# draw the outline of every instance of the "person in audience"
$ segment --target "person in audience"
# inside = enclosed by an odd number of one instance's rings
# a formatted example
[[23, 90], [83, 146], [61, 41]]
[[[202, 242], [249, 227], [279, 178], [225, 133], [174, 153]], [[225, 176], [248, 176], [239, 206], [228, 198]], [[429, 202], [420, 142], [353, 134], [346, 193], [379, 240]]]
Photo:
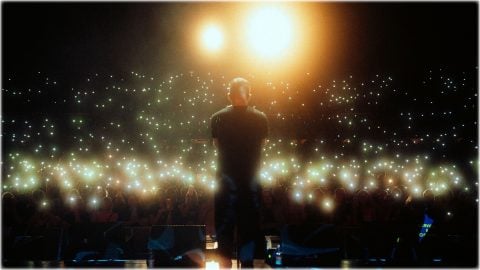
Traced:
[[181, 218], [180, 218], [183, 224], [188, 225], [195, 225], [198, 223], [199, 213], [199, 208], [198, 195], [196, 191], [193, 186], [190, 185], [187, 190], [184, 201], [179, 207], [179, 210], [181, 214]]
[[174, 201], [171, 197], [166, 197], [164, 207], [158, 209], [157, 213], [154, 219], [153, 224], [158, 225], [170, 225], [179, 224], [180, 218], [180, 212], [176, 206]]
[[261, 220], [261, 229], [264, 235], [279, 235], [282, 225], [285, 221], [282, 211], [277, 202], [276, 202], [270, 189], [263, 189], [262, 193], [261, 215], [260, 213]]
[[118, 220], [121, 221], [128, 221], [129, 215], [129, 209], [126, 198], [122, 191], [119, 190], [114, 193], [115, 194], [113, 198], [113, 211], [117, 213], [118, 215]]
[[212, 192], [206, 191], [208, 192], [202, 192], [203, 195], [200, 197], [199, 204], [199, 224], [205, 224], [206, 226], [206, 234], [211, 236], [215, 234], [214, 213], [214, 196]]
[[63, 216], [64, 220], [70, 224], [70, 225], [79, 224], [86, 224], [90, 222], [90, 218], [88, 213], [86, 210], [86, 206], [85, 202], [81, 196], [77, 193], [73, 193], [75, 194], [69, 196], [66, 201], [65, 203], [68, 205]]
[[46, 228], [57, 227], [67, 227], [69, 223], [67, 223], [58, 216], [54, 214], [52, 210], [52, 206], [47, 199], [44, 192], [41, 190], [37, 190], [33, 192], [33, 200], [36, 205], [36, 209], [32, 217], [28, 220], [27, 224], [28, 224], [27, 232], [32, 233], [36, 233], [34, 232], [40, 231]]
[[9, 192], [4, 192], [2, 195], [2, 218], [3, 222], [2, 224], [3, 228], [16, 228], [21, 222], [20, 217], [17, 212], [17, 201], [16, 197], [13, 193]]
[[111, 198], [109, 197], [103, 197], [100, 204], [99, 210], [95, 211], [92, 216], [91, 219], [92, 223], [112, 223], [117, 221], [118, 219], [118, 213], [114, 212], [113, 209], [113, 203]]
[[334, 196], [334, 203], [335, 207], [333, 213], [333, 223], [340, 226], [351, 225], [352, 221], [352, 214], [351, 203], [349, 199], [345, 189], [340, 187], [335, 189]]

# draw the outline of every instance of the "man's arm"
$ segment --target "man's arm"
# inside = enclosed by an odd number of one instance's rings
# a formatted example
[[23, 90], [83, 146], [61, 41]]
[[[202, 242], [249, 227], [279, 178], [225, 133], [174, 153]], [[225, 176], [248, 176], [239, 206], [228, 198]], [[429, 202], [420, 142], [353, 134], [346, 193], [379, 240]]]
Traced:
[[211, 124], [211, 130], [212, 142], [214, 146], [214, 147], [218, 148], [218, 140], [217, 135], [218, 137], [217, 131], [217, 127], [218, 123], [217, 122], [218, 120], [215, 114], [213, 117], [212, 115], [210, 122], [211, 120], [210, 126]]
[[263, 138], [262, 145], [264, 148], [267, 144], [269, 140], [267, 139], [269, 134], [269, 124], [268, 119], [265, 113], [263, 113], [263, 119], [264, 123], [262, 124], [264, 125], [263, 132]]

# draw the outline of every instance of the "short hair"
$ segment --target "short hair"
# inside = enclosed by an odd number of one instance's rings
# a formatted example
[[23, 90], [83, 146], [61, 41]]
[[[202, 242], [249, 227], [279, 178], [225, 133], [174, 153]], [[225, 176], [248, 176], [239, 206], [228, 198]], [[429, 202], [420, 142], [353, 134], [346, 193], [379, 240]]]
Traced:
[[243, 78], [239, 77], [237, 77], [230, 81], [228, 88], [228, 94], [231, 95], [244, 95], [248, 97], [250, 95], [251, 85], [249, 81]]

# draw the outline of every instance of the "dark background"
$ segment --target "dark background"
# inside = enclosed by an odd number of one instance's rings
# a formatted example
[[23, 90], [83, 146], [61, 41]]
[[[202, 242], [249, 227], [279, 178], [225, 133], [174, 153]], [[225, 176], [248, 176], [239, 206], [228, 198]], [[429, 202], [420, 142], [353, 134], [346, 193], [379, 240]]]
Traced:
[[[277, 81], [284, 80], [292, 82], [303, 92], [296, 103], [285, 101], [281, 112], [289, 117], [286, 123], [278, 119], [275, 112], [269, 115], [274, 131], [271, 136], [294, 138], [325, 138], [332, 151], [343, 150], [343, 141], [356, 135], [359, 144], [364, 139], [390, 144], [393, 153], [397, 150], [392, 141], [405, 141], [431, 134], [430, 139], [435, 147], [434, 137], [453, 132], [459, 134], [447, 148], [432, 147], [428, 144], [411, 145], [398, 151], [409, 151], [413, 154], [429, 152], [442, 159], [465, 161], [464, 157], [477, 156], [478, 101], [478, 6], [477, 2], [373, 3], [310, 2], [300, 4], [311, 35], [308, 39], [309, 50], [299, 66], [278, 65], [271, 68], [284, 70], [273, 76]], [[144, 131], [135, 125], [137, 113], [145, 109], [149, 99], [145, 98], [136, 101], [126, 94], [119, 94], [117, 104], [107, 113], [95, 110], [93, 105], [110, 95], [107, 91], [98, 91], [80, 106], [76, 101], [77, 91], [102, 89], [105, 85], [118, 84], [133, 71], [160, 79], [192, 70], [205, 74], [211, 71], [216, 72], [216, 85], [212, 91], [220, 95], [224, 92], [217, 74], [226, 75], [224, 81], [234, 76], [242, 76], [251, 68], [254, 73], [256, 63], [241, 69], [236, 64], [235, 48], [227, 47], [223, 59], [208, 58], [198, 53], [194, 38], [196, 26], [202, 22], [203, 17], [211, 17], [231, 28], [239, 18], [242, 8], [253, 3], [178, 3], [174, 2], [156, 3], [52, 3], [2, 2], [2, 63], [3, 89], [12, 90], [2, 97], [4, 119], [30, 120], [40, 125], [45, 117], [55, 118], [62, 138], [52, 138], [52, 144], [61, 145], [63, 150], [74, 148], [77, 131], [70, 121], [76, 114], [94, 120], [88, 130], [106, 134], [107, 138], [131, 136], [130, 144], [137, 144], [136, 134]], [[331, 84], [332, 80], [354, 76], [354, 83], [369, 81], [378, 75], [394, 77], [394, 92], [384, 92], [380, 104], [367, 99], [355, 101], [353, 114], [346, 105], [329, 107], [319, 106], [318, 102], [329, 97], [312, 95], [311, 90], [321, 84]], [[360, 119], [366, 117], [370, 122], [347, 131], [333, 117], [339, 113]], [[172, 130], [170, 135], [159, 132], [157, 138], [178, 137], [208, 138], [208, 127], [203, 125], [200, 132], [183, 133], [179, 130]], [[40, 84], [49, 89], [37, 95], [19, 97], [10, 94], [13, 90], [41, 88]], [[282, 97], [268, 96], [258, 91], [256, 105], [265, 110], [272, 99], [286, 99], [286, 95]], [[226, 104], [225, 98], [216, 98], [215, 104], [203, 109], [202, 117], [206, 118]], [[441, 91], [448, 75], [458, 84], [458, 91], [445, 95]], [[24, 133], [29, 127], [4, 125], [5, 136]], [[402, 112], [413, 112], [416, 116], [414, 130], [406, 129], [411, 124]], [[182, 82], [185, 89], [195, 89], [198, 83], [193, 78]], [[152, 115], [159, 115], [157, 110], [169, 110], [176, 105], [172, 103], [151, 110]], [[109, 123], [115, 119], [127, 125], [121, 129], [112, 129]], [[128, 87], [143, 87], [131, 78], [123, 83]], [[373, 85], [356, 91], [361, 95], [367, 94], [377, 86]], [[57, 82], [56, 88], [45, 84], [45, 77]], [[380, 126], [390, 133], [373, 132], [374, 126]], [[438, 112], [435, 116], [419, 119], [418, 115]], [[85, 80], [100, 73], [93, 85]], [[450, 118], [444, 118], [442, 112], [454, 111]], [[178, 112], [173, 118], [187, 117], [187, 113]], [[16, 149], [16, 145], [7, 143], [6, 150]], [[40, 137], [31, 144], [43, 143], [44, 137]], [[121, 104], [126, 105], [127, 110], [119, 110]], [[357, 151], [362, 147], [350, 146]], [[302, 102], [306, 104], [305, 108], [299, 107]], [[434, 78], [426, 84], [427, 77]], [[91, 144], [100, 143], [95, 138]]]
[[[217, 17], [235, 13], [235, 3], [94, 3], [16, 3], [4, 2], [2, 8], [3, 52], [3, 70], [9, 72], [43, 71], [76, 77], [93, 72], [128, 72], [138, 70], [153, 74], [160, 74], [182, 68], [203, 67], [191, 52], [186, 36], [191, 35], [189, 26], [198, 19], [198, 14], [210, 13]], [[476, 66], [477, 62], [478, 5], [474, 2], [455, 3], [443, 2], [410, 3], [304, 3], [313, 24], [318, 18], [319, 24], [324, 23], [334, 34], [335, 44], [321, 54], [327, 60], [319, 77], [330, 78], [350, 73], [359, 74], [374, 74], [380, 71], [388, 71], [414, 74], [418, 71], [437, 66], [447, 66], [451, 69]], [[310, 60], [314, 61], [317, 52], [312, 50]], [[315, 72], [306, 66], [305, 72]], [[325, 38], [320, 35], [318, 43]], [[220, 67], [226, 68], [230, 63]]]

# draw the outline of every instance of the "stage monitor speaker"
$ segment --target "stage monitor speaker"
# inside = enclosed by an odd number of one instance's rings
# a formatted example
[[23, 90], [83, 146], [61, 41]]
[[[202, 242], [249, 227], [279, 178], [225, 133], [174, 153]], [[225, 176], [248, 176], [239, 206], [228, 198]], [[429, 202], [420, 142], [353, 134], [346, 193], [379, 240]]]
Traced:
[[71, 227], [68, 232], [67, 247], [66, 245], [64, 260], [67, 265], [78, 265], [83, 266], [88, 265], [87, 262], [97, 261], [108, 261], [124, 259], [123, 245], [125, 237], [122, 222], [118, 222], [116, 223], [94, 224], [77, 224]]
[[152, 254], [151, 260], [149, 260], [150, 267], [203, 267], [205, 260], [206, 242], [205, 225], [162, 225], [152, 227], [148, 243], [148, 249], [151, 250]]
[[150, 259], [150, 252], [148, 248], [148, 242], [150, 238], [151, 230], [151, 226], [130, 226], [124, 228], [125, 239], [124, 250], [124, 258], [131, 260]]

